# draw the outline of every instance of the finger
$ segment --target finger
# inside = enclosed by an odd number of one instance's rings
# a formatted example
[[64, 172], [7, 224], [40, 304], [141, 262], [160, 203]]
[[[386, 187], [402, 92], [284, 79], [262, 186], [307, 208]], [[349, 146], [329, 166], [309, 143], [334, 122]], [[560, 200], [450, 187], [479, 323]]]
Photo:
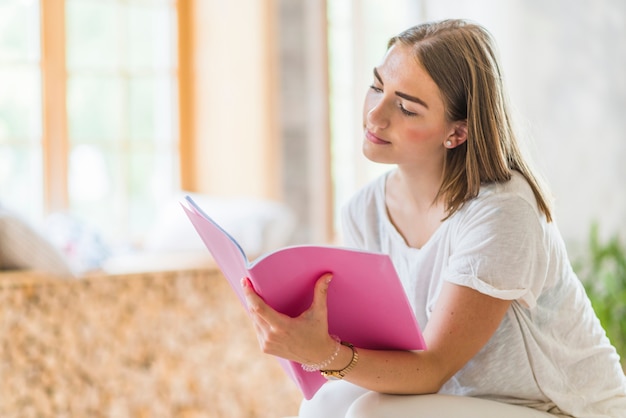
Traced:
[[270, 328], [266, 322], [261, 319], [257, 317], [253, 317], [253, 322], [252, 320], [253, 327], [255, 331], [256, 337], [260, 348], [264, 347], [267, 340]]
[[252, 323], [260, 348], [263, 348], [266, 344], [267, 339], [272, 327], [259, 313], [261, 311], [264, 304], [263, 300], [257, 295], [248, 277], [241, 278], [241, 283]]
[[248, 308], [252, 311], [257, 311], [261, 309], [262, 305], [264, 305], [263, 301], [254, 289], [252, 284], [249, 278], [245, 277], [241, 279], [241, 283]]
[[333, 276], [331, 273], [326, 273], [320, 277], [317, 281], [315, 285], [314, 294], [313, 307], [317, 310], [321, 311], [326, 312], [327, 306], [327, 292]]
[[265, 321], [269, 326], [273, 328], [275, 324], [279, 324], [288, 317], [275, 310], [264, 301], [262, 297], [257, 294], [249, 278], [243, 278], [241, 281], [249, 312], [259, 318]]

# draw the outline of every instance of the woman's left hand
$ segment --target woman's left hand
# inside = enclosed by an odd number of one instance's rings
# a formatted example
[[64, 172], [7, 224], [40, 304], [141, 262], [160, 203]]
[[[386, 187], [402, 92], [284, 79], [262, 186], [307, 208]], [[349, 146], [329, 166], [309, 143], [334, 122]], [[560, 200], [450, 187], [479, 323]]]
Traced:
[[261, 349], [264, 353], [273, 355], [301, 363], [308, 364], [317, 363], [329, 357], [335, 349], [336, 343], [330, 336], [328, 332], [327, 307], [327, 291], [332, 278], [332, 274], [325, 274], [317, 280], [315, 285], [313, 301], [310, 307], [297, 317], [293, 318], [275, 311], [258, 296], [248, 278], [241, 279], [248, 307]]

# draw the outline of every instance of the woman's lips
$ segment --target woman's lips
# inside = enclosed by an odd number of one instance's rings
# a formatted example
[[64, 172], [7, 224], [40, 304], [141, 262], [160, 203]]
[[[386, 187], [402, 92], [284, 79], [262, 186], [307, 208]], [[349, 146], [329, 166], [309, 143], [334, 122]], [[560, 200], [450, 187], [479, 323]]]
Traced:
[[370, 142], [376, 144], [390, 144], [390, 142], [382, 139], [371, 133], [370, 131], [366, 130], [365, 133], [365, 138]]

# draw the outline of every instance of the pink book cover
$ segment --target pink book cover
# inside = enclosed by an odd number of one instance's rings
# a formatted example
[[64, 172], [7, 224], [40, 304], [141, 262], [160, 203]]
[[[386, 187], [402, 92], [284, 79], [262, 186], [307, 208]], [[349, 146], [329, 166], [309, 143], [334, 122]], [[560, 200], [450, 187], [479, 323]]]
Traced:
[[[246, 303], [240, 281], [244, 277], [248, 277], [259, 295], [277, 311], [293, 317], [298, 316], [312, 304], [315, 281], [324, 273], [331, 271], [333, 278], [328, 290], [328, 320], [329, 332], [358, 347], [369, 349], [408, 350], [422, 350], [426, 348], [420, 329], [394, 267], [388, 255], [341, 247], [313, 245], [301, 245], [282, 248], [263, 255], [251, 262], [237, 242], [224, 230], [198, 207], [191, 197], [186, 197], [186, 203], [182, 203], [184, 210], [218, 266], [245, 307]], [[299, 363], [277, 358], [284, 370], [300, 389], [305, 399], [310, 399], [327, 380], [318, 372], [306, 372]]]

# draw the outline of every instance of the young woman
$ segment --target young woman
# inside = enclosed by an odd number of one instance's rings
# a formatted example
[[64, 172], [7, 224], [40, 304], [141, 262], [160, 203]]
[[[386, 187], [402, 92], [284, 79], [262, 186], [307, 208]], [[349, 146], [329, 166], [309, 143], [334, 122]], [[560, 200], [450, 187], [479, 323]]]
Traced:
[[[428, 408], [440, 416], [522, 416], [626, 417], [626, 381], [618, 357], [594, 313], [583, 288], [571, 268], [561, 236], [554, 223], [548, 196], [521, 153], [510, 120], [492, 38], [482, 27], [458, 19], [418, 25], [391, 39], [385, 57], [373, 71], [373, 81], [365, 100], [363, 153], [374, 162], [394, 164], [395, 168], [365, 187], [352, 198], [343, 211], [344, 237], [347, 245], [390, 254], [426, 339], [427, 350], [413, 352], [368, 350], [335, 341], [328, 333], [325, 294], [333, 279], [327, 275], [318, 280], [312, 307], [298, 318], [289, 318], [271, 309], [256, 295], [247, 280], [242, 281], [263, 352], [320, 368], [344, 380], [326, 384], [311, 401], [302, 402], [301, 417], [388, 416], [422, 417]], [[437, 394], [408, 398], [376, 394]], [[388, 405], [400, 399], [405, 403], [400, 410]]]

